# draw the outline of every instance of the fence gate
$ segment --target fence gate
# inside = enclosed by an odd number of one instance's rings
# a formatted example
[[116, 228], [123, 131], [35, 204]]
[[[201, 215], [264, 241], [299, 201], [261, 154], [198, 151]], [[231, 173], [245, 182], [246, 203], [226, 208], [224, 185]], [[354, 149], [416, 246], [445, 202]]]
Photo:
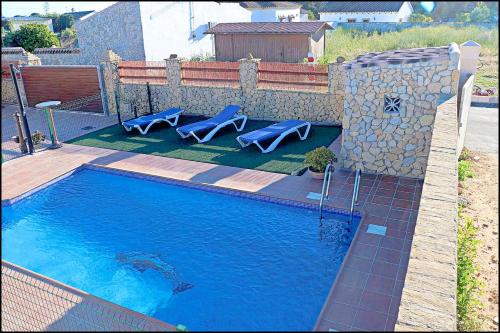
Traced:
[[52, 100], [59, 100], [63, 104], [71, 102], [76, 105], [71, 110], [101, 113], [104, 112], [101, 90], [99, 68], [96, 66], [76, 66], [70, 65], [66, 66], [48, 65], [46, 66], [20, 66], [21, 74], [28, 105], [32, 107], [41, 102]]

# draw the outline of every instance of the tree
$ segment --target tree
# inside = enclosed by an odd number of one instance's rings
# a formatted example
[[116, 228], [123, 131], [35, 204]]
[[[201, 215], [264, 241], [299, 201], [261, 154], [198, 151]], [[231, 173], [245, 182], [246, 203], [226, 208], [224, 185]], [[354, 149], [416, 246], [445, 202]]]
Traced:
[[313, 20], [317, 20], [317, 19], [314, 12], [312, 10], [308, 10], [307, 14], [308, 16], [308, 20], [315, 21]]
[[463, 13], [458, 13], [456, 17], [457, 21], [462, 22], [469, 22], [471, 21], [470, 14], [465, 12]]
[[2, 21], [2, 27], [3, 27], [5, 31], [10, 31], [11, 33], [14, 29], [14, 26], [12, 21], [10, 20], [4, 20], [6, 21]]
[[40, 13], [34, 12], [35, 13], [31, 13], [30, 16], [31, 17], [41, 17], [41, 14]]
[[62, 31], [68, 28], [71, 28], [74, 24], [74, 18], [72, 15], [66, 14], [62, 14], [64, 15], [61, 15], [55, 20], [57, 23], [58, 30], [56, 31]]
[[484, 2], [479, 2], [470, 14], [470, 20], [473, 22], [488, 22], [490, 18], [490, 10]]
[[426, 15], [422, 13], [412, 13], [409, 18], [409, 21], [412, 22], [433, 22], [432, 17]]
[[28, 24], [20, 27], [14, 34], [13, 42], [22, 47], [29, 52], [33, 52], [35, 48], [45, 48], [50, 47], [54, 45], [59, 47], [59, 41], [57, 37], [46, 25], [40, 24]]

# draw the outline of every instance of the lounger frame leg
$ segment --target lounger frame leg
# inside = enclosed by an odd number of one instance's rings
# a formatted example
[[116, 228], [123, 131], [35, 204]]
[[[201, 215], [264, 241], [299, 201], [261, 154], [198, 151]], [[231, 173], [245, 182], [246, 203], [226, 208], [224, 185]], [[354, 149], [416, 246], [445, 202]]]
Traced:
[[142, 135], [146, 135], [152, 125], [165, 121], [166, 122], [172, 126], [175, 126], [178, 122], [180, 115], [181, 114], [178, 114], [173, 117], [169, 118], [156, 119], [152, 121], [143, 129], [142, 129], [140, 125], [135, 125], [132, 127], [127, 126], [123, 122], [122, 124], [126, 131], [129, 132], [134, 128], [136, 128]]
[[[268, 153], [274, 151], [280, 142], [287, 136], [292, 133], [297, 133], [301, 141], [305, 140], [310, 132], [311, 124], [307, 122], [307, 124], [292, 128], [284, 132], [278, 137], [266, 148], [262, 147], [262, 145], [256, 140], [246, 144], [240, 140], [238, 136], [237, 140], [243, 148], [244, 148], [252, 144], [254, 144], [260, 149], [262, 153]], [[306, 127], [305, 132], [302, 134], [299, 129]]]
[[[228, 125], [233, 124], [234, 125], [237, 132], [239, 132], [243, 130], [245, 125], [247, 121], [247, 116], [243, 115], [240, 115], [220, 124], [210, 131], [207, 135], [202, 138], [200, 138], [192, 131], [191, 131], [186, 135], [185, 135], [177, 129], [178, 134], [184, 139], [190, 136], [192, 136], [196, 139], [198, 143], [204, 143], [210, 141], [217, 132], [221, 129]], [[240, 126], [238, 126], [236, 122], [238, 121], [241, 120], [242, 122]]]

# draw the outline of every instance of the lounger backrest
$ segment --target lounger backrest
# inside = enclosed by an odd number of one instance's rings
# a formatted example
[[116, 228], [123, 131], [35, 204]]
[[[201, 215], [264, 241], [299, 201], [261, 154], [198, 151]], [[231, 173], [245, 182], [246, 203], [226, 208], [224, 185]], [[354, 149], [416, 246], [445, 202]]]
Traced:
[[219, 122], [227, 121], [228, 120], [232, 118], [237, 112], [241, 110], [241, 106], [237, 105], [228, 105], [219, 114], [212, 118], [212, 120]]

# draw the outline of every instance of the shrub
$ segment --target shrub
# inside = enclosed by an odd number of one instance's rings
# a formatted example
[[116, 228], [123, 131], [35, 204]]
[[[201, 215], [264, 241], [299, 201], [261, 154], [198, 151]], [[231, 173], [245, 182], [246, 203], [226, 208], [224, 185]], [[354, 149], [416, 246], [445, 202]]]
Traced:
[[458, 177], [459, 181], [463, 181], [467, 178], [471, 178], [474, 177], [474, 174], [471, 169], [471, 161], [467, 160], [462, 160], [458, 162]]
[[480, 323], [477, 317], [477, 311], [482, 305], [479, 298], [483, 285], [477, 278], [478, 268], [475, 262], [477, 254], [479, 242], [477, 238], [477, 232], [478, 228], [474, 226], [472, 218], [461, 214], [462, 207], [459, 207], [459, 222], [457, 236], [457, 255], [458, 259], [457, 274], [457, 311], [458, 327], [459, 331], [476, 331], [480, 329]]
[[486, 22], [490, 20], [490, 11], [486, 4], [483, 2], [479, 2], [470, 14], [470, 20], [473, 22]]
[[23, 47], [26, 51], [33, 52], [35, 48], [45, 48], [50, 47], [54, 45], [59, 47], [59, 41], [56, 35], [52, 32], [49, 29], [46, 25], [40, 24], [28, 24], [20, 27], [14, 34], [13, 42], [19, 46]]
[[43, 142], [45, 140], [45, 136], [42, 132], [38, 131], [36, 131], [31, 134], [33, 144], [36, 145]]
[[304, 163], [309, 166], [312, 171], [319, 172], [323, 172], [328, 164], [332, 162], [336, 162], [336, 157], [334, 153], [326, 147], [323, 146], [306, 153]]
[[463, 12], [465, 13], [460, 13], [456, 15], [456, 17], [457, 21], [462, 22], [471, 22], [470, 13]]
[[412, 22], [431, 22], [433, 21], [432, 17], [426, 15], [422, 13], [412, 13], [409, 18], [409, 21]]
[[459, 161], [465, 160], [469, 160], [471, 157], [471, 152], [465, 147], [464, 147], [459, 157]]

